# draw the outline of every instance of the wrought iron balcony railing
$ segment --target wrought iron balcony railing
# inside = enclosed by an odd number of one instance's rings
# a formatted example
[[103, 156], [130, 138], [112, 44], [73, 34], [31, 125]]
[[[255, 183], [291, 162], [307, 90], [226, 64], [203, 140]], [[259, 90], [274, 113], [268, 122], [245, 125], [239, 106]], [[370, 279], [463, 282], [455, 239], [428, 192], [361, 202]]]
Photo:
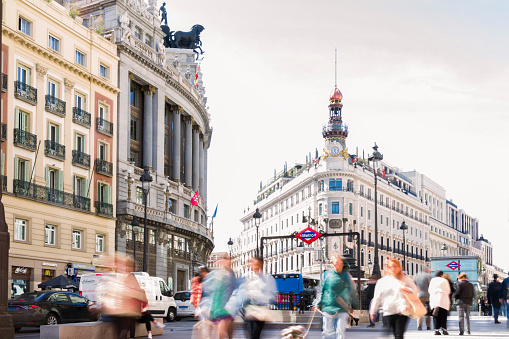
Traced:
[[83, 167], [90, 168], [90, 155], [87, 154], [79, 151], [77, 150], [73, 150], [72, 153], [72, 162], [74, 165], [78, 165]]
[[7, 176], [2, 176], [4, 175], [0, 176], [2, 183], [2, 189], [4, 192], [7, 191]]
[[97, 131], [106, 135], [111, 136], [113, 135], [113, 123], [101, 118], [97, 118]]
[[361, 244], [363, 245], [367, 245], [367, 240], [365, 239], [361, 239]]
[[15, 81], [15, 93], [14, 93], [16, 98], [24, 101], [29, 103], [33, 105], [37, 105], [37, 89], [25, 83], [19, 81]]
[[52, 203], [90, 212], [90, 199], [47, 187], [34, 184], [22, 180], [14, 179], [13, 182], [13, 193], [18, 196], [23, 196], [47, 203]]
[[370, 241], [369, 240], [368, 246], [373, 247], [375, 246], [374, 242]]
[[66, 102], [53, 96], [47, 95], [45, 97], [45, 107], [46, 111], [51, 112], [60, 116], [65, 116], [66, 110]]
[[7, 139], [7, 125], [3, 123], [1, 125], [1, 140], [4, 141]]
[[2, 73], [1, 86], [1, 90], [2, 92], [6, 92], [7, 90], [8, 77], [7, 74]]
[[56, 158], [64, 160], [65, 158], [65, 146], [51, 140], [45, 140], [45, 154]]
[[97, 160], [96, 158], [96, 169], [97, 173], [104, 174], [102, 175], [112, 176], [113, 172], [113, 165], [112, 163], [98, 158]]
[[19, 146], [23, 146], [31, 150], [36, 150], [37, 146], [37, 136], [26, 131], [21, 130], [16, 128], [15, 130], [14, 128], [14, 144], [18, 145]]
[[90, 127], [91, 125], [91, 114], [82, 109], [77, 107], [73, 107], [73, 122], [77, 123], [86, 127]]
[[96, 213], [105, 215], [112, 216], [113, 212], [113, 205], [111, 204], [100, 201], [96, 201]]

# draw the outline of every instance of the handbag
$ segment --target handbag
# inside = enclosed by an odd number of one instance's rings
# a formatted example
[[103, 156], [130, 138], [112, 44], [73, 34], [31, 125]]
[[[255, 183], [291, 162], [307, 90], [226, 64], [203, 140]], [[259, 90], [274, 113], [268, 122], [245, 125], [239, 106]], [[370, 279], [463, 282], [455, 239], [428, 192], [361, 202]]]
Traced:
[[271, 311], [268, 307], [250, 304], [246, 307], [245, 308], [245, 317], [247, 320], [264, 321], [270, 321], [272, 317]]
[[439, 308], [438, 306], [434, 308], [432, 314], [434, 317], [438, 317], [439, 312]]
[[402, 291], [402, 293], [408, 304], [408, 316], [414, 319], [418, 319], [426, 315], [427, 311], [423, 304], [420, 300], [415, 293], [408, 292], [404, 291]]

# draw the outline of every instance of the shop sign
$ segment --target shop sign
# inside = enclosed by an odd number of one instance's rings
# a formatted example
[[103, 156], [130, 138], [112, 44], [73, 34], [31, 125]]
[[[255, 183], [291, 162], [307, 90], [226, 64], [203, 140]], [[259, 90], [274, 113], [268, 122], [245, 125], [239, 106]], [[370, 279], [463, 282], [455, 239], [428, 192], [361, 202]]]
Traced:
[[57, 267], [57, 264], [55, 263], [51, 263], [43, 262], [42, 265], [43, 266]]
[[75, 270], [82, 270], [91, 271], [95, 271], [95, 267], [94, 265], [86, 264], [77, 263], [73, 263], [72, 266]]
[[22, 267], [15, 267], [14, 272], [16, 274], [30, 274], [30, 268]]
[[45, 269], [43, 271], [43, 275], [45, 276], [49, 276], [49, 277], [53, 276], [53, 272], [54, 272], [53, 270]]
[[341, 228], [342, 226], [342, 220], [340, 219], [331, 219], [329, 222], [329, 227], [332, 228]]

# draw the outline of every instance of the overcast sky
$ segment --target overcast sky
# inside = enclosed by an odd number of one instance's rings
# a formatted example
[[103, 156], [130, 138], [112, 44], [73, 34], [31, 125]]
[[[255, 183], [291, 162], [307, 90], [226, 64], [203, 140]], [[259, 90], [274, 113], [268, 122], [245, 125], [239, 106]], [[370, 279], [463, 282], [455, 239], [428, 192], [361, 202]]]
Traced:
[[509, 1], [409, 1], [284, 1], [280, 0], [236, 1], [170, 1], [166, 4], [170, 29], [188, 31], [197, 22], [206, 28], [201, 37], [205, 53], [201, 68], [214, 130], [208, 156], [208, 214], [212, 215], [217, 202], [219, 206], [214, 225], [216, 250], [226, 251], [228, 238], [238, 234], [242, 228], [239, 220], [245, 208], [252, 207], [261, 180], [266, 181], [286, 163], [304, 162], [307, 153], [324, 148], [320, 129], [328, 120], [328, 97], [334, 86], [334, 48], [338, 49], [338, 86], [343, 94], [343, 117], [350, 133], [346, 142], [350, 153], [365, 150], [367, 156], [376, 140], [387, 162], [404, 170], [415, 170], [426, 175], [446, 189], [447, 197], [470, 215], [479, 218], [480, 232], [494, 244], [494, 264], [509, 270], [507, 246], [509, 238], [509, 162], [507, 153], [509, 118], [509, 20]]

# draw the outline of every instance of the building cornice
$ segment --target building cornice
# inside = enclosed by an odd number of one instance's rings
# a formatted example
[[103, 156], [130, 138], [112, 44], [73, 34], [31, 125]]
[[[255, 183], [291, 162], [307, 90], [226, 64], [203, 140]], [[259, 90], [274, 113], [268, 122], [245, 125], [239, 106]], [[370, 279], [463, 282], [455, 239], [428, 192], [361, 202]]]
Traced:
[[26, 47], [47, 59], [54, 62], [59, 67], [70, 71], [76, 75], [88, 81], [100, 86], [114, 94], [121, 93], [120, 89], [104, 80], [98, 76], [94, 75], [84, 68], [78, 67], [66, 60], [61, 56], [55, 53], [51, 53], [48, 49], [37, 44], [20, 32], [14, 30], [2, 24], [2, 31], [3, 35], [10, 38], [21, 45]]

